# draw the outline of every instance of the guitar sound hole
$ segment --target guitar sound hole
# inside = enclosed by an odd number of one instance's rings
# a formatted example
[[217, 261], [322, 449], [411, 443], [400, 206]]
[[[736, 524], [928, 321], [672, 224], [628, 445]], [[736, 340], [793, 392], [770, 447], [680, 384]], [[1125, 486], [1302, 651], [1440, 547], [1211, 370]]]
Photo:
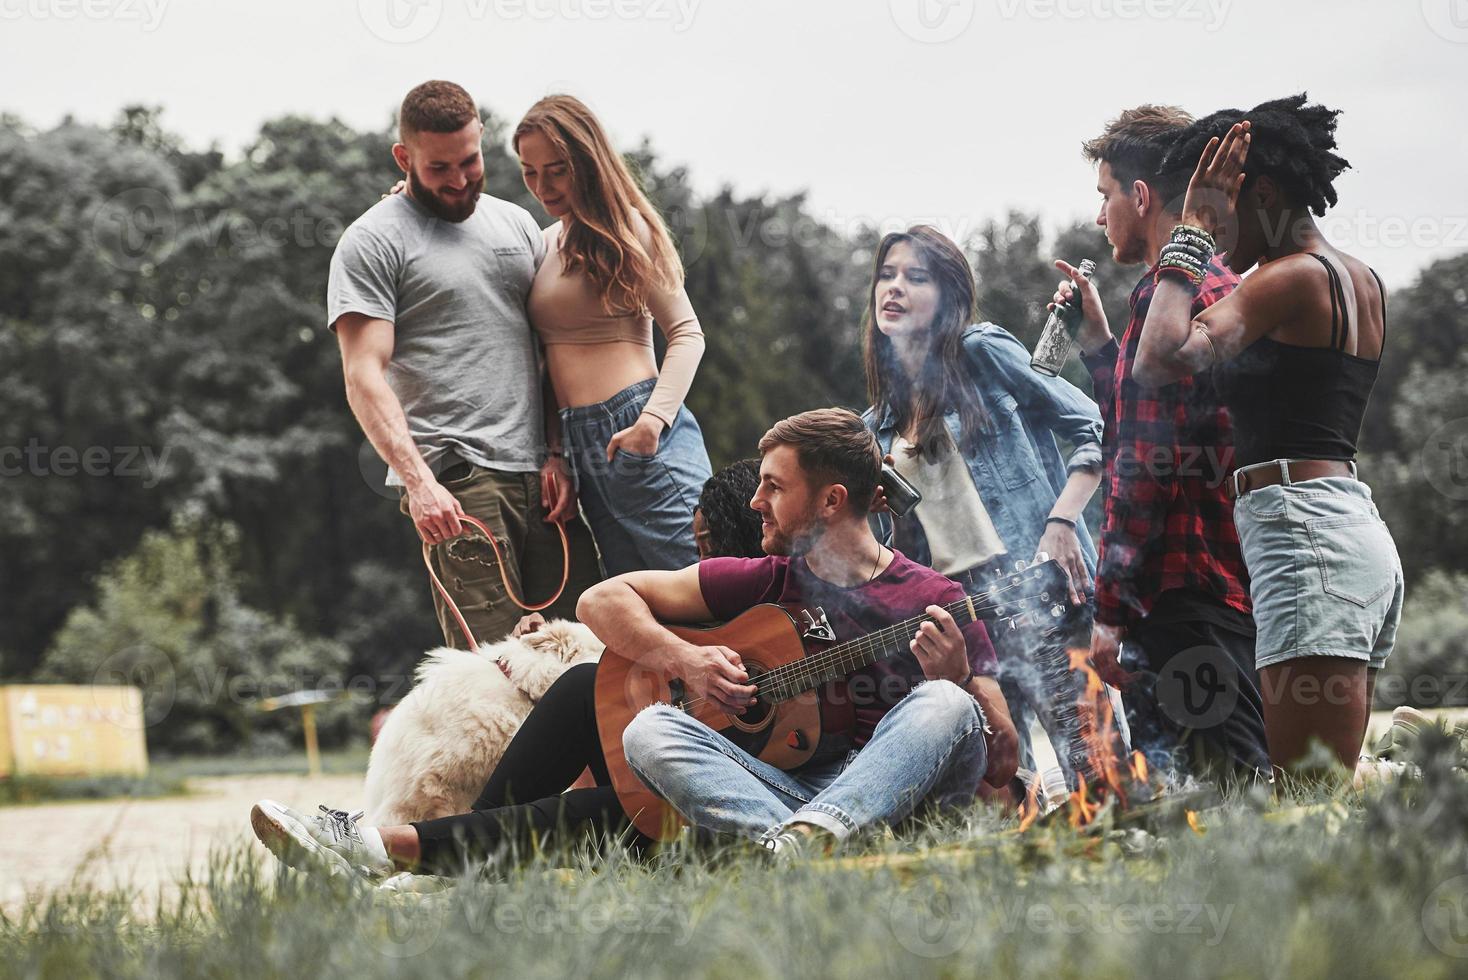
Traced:
[[[737, 726], [750, 730], [756, 730], [764, 726], [768, 721], [773, 709], [772, 705], [757, 694], [755, 702], [748, 706], [742, 714], [732, 716]], [[754, 665], [746, 664], [746, 669], [749, 675], [751, 683], [757, 684], [764, 670]]]

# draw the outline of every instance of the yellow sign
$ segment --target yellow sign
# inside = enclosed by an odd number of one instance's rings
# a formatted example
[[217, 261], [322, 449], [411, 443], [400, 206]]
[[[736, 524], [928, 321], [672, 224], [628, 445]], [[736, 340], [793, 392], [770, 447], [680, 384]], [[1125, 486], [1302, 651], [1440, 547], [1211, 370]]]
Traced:
[[144, 707], [140, 689], [129, 686], [43, 685], [0, 686], [0, 776], [50, 776], [141, 775], [147, 772]]

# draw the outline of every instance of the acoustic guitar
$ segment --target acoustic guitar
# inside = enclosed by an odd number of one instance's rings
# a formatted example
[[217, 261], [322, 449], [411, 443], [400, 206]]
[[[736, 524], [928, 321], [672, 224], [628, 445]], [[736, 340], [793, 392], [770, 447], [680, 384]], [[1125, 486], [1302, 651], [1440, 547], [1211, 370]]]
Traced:
[[[622, 734], [633, 718], [651, 704], [666, 703], [688, 713], [754, 756], [785, 771], [805, 764], [816, 750], [823, 731], [849, 729], [855, 713], [840, 687], [848, 675], [887, 658], [910, 653], [909, 643], [920, 625], [932, 618], [922, 614], [854, 639], [837, 643], [823, 611], [762, 604], [713, 629], [667, 625], [671, 633], [694, 645], [729, 647], [738, 653], [757, 693], [755, 702], [741, 715], [728, 714], [712, 699], [695, 697], [677, 670], [652, 667], [609, 647], [603, 653], [596, 672], [596, 719], [608, 769], [622, 806], [638, 830], [654, 840], [671, 840], [683, 823], [676, 811], [643, 784], [626, 762]], [[1047, 560], [1029, 566], [1019, 563], [1014, 571], [985, 590], [943, 606], [961, 627], [979, 621], [1014, 619], [1037, 614], [1059, 622], [1068, 609], [1067, 577], [1057, 561]]]

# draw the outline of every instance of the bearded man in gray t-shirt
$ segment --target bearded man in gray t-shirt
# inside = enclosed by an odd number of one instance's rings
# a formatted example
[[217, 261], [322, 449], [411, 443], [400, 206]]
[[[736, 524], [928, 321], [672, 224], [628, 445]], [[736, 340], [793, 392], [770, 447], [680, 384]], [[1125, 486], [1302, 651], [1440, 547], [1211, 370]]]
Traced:
[[[401, 506], [431, 550], [435, 569], [479, 641], [496, 641], [512, 628], [520, 611], [506, 594], [504, 580], [527, 602], [543, 602], [560, 582], [563, 560], [555, 522], [564, 521], [570, 543], [570, 580], [550, 615], [572, 616], [579, 593], [598, 578], [594, 546], [577, 510], [575, 491], [559, 453], [559, 425], [546, 423], [539, 359], [524, 303], [546, 248], [538, 227], [523, 207], [480, 193], [484, 173], [479, 112], [469, 93], [453, 83], [434, 81], [416, 87], [402, 102], [394, 158], [407, 177], [407, 188], [372, 207], [346, 230], [332, 258], [328, 288], [328, 322], [342, 349], [348, 403], [373, 446], [389, 465], [388, 484], [400, 487]], [[433, 598], [446, 642], [463, 648], [466, 642], [439, 594]], [[466, 512], [491, 527], [504, 562], [503, 575], [490, 544], [460, 522]]]

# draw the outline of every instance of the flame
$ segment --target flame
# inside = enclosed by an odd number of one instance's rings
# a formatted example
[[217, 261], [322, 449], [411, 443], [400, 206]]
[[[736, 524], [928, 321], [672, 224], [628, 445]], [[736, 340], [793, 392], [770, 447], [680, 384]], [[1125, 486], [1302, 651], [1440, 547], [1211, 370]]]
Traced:
[[1096, 809], [1089, 797], [1087, 783], [1083, 775], [1079, 779], [1079, 788], [1070, 798], [1070, 808], [1068, 816], [1068, 822], [1072, 828], [1078, 828], [1089, 824], [1094, 817]]
[[[1077, 773], [1078, 788], [1067, 800], [1067, 821], [1072, 828], [1082, 828], [1096, 819], [1107, 799], [1114, 799], [1123, 808], [1127, 806], [1129, 796], [1141, 794], [1143, 800], [1150, 799], [1155, 791], [1150, 782], [1148, 764], [1139, 751], [1124, 760], [1119, 754], [1120, 739], [1115, 724], [1114, 711], [1106, 686], [1089, 662], [1089, 649], [1077, 647], [1067, 649], [1070, 669], [1081, 673], [1085, 681], [1083, 701], [1078, 707], [1087, 757], [1085, 769]], [[1040, 816], [1034, 786], [1021, 810], [1020, 831], [1028, 829]]]
[[1037, 777], [1031, 784], [1025, 798], [1020, 805], [1020, 822], [1018, 828], [1021, 833], [1025, 831], [1041, 816], [1041, 808], [1038, 798], [1040, 786], [1040, 781]]
[[1186, 820], [1190, 828], [1196, 833], [1200, 835], [1206, 834], [1206, 829], [1200, 822], [1196, 812], [1189, 809], [1186, 813]]

